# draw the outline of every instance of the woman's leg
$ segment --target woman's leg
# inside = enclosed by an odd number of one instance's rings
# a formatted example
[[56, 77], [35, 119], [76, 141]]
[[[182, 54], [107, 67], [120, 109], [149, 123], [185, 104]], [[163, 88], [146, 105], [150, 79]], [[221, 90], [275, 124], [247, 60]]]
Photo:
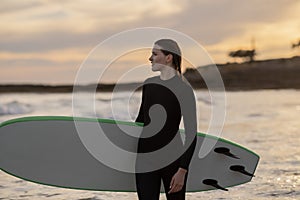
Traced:
[[136, 184], [138, 196], [139, 200], [159, 200], [160, 191], [161, 185], [161, 179], [160, 175], [156, 170], [155, 172], [141, 173], [137, 173], [136, 176]]

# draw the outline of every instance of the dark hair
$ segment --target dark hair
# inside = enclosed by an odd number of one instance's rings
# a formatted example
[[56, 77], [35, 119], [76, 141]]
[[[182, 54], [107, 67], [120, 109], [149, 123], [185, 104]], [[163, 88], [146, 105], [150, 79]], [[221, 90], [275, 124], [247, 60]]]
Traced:
[[161, 39], [157, 41], [154, 43], [162, 48], [163, 49], [159, 49], [164, 53], [162, 54], [167, 55], [171, 54], [173, 58], [172, 63], [175, 67], [175, 71], [176, 69], [181, 75], [181, 62], [182, 58], [181, 55], [181, 51], [178, 45], [174, 40], [168, 39]]

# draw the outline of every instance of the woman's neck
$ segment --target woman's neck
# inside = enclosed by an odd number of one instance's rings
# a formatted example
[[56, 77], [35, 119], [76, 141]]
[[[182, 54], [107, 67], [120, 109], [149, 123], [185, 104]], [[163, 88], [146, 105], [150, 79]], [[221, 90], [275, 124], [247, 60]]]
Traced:
[[177, 75], [177, 71], [172, 67], [165, 67], [164, 69], [159, 72], [161, 72], [160, 77], [161, 80], [166, 80], [170, 79], [176, 75]]

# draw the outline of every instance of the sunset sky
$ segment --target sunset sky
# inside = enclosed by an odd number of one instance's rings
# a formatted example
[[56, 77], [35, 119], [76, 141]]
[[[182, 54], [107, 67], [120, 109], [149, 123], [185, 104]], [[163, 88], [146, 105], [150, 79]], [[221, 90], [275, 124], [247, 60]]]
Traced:
[[[232, 58], [228, 57], [228, 51], [251, 48], [251, 40], [254, 40], [257, 51], [257, 60], [292, 57], [300, 54], [300, 48], [292, 49], [290, 45], [300, 39], [300, 0], [254, 0], [250, 1], [242, 0], [190, 0], [186, 1], [174, 0], [154, 0], [150, 1], [132, 0], [113, 1], [109, 0], [48, 0], [43, 1], [29, 0], [24, 1], [14, 0], [2, 0], [0, 10], [0, 84], [17, 83], [69, 84], [73, 83], [78, 69], [89, 53], [93, 49], [100, 43], [113, 35], [130, 29], [146, 27], [158, 27], [171, 29], [185, 34], [192, 38], [204, 47], [215, 63], [234, 62]], [[104, 81], [111, 82], [115, 81], [113, 73], [118, 71], [118, 67], [129, 70], [139, 64], [149, 64], [148, 59], [151, 49], [145, 49], [122, 58]], [[127, 80], [131, 81], [141, 81], [151, 74], [149, 69], [149, 72], [137, 74]], [[124, 41], [121, 45], [129, 45], [130, 41]], [[204, 63], [196, 63], [200, 65]]]

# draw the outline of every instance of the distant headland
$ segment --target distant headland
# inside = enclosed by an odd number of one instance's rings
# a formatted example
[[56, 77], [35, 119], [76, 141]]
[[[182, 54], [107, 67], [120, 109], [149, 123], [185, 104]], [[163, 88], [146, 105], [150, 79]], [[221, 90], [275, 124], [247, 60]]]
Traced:
[[[288, 58], [265, 60], [240, 63], [236, 63], [216, 64], [224, 82], [225, 90], [229, 91], [246, 90], [273, 89], [300, 89], [300, 56], [295, 56], [297, 57]], [[24, 92], [39, 93], [69, 93], [73, 91], [73, 85], [59, 85], [55, 86], [49, 85], [37, 85], [25, 84], [20, 85], [8, 84], [6, 85], [0, 85], [0, 93], [20, 93]], [[201, 74], [209, 75], [209, 72], [213, 69], [211, 65], [198, 67], [197, 69], [187, 69], [184, 76], [195, 89], [208, 89], [202, 77]], [[88, 85], [76, 86], [76, 91], [95, 91], [95, 87], [97, 92], [112, 92], [116, 84], [95, 84], [93, 85]], [[124, 91], [133, 89], [134, 88], [139, 88], [143, 83], [126, 83], [122, 84], [118, 84], [118, 90]], [[209, 88], [217, 90], [221, 88]]]
[[[300, 89], [300, 56], [289, 58], [274, 59], [239, 63], [217, 64], [217, 67], [222, 77], [224, 83], [225, 89], [229, 91], [238, 90], [248, 90], [271, 89]], [[205, 83], [203, 79], [195, 69], [188, 69], [184, 75], [194, 88], [204, 88], [206, 87]], [[197, 68], [200, 73], [209, 73], [212, 67], [208, 65], [209, 66], [205, 66]]]

